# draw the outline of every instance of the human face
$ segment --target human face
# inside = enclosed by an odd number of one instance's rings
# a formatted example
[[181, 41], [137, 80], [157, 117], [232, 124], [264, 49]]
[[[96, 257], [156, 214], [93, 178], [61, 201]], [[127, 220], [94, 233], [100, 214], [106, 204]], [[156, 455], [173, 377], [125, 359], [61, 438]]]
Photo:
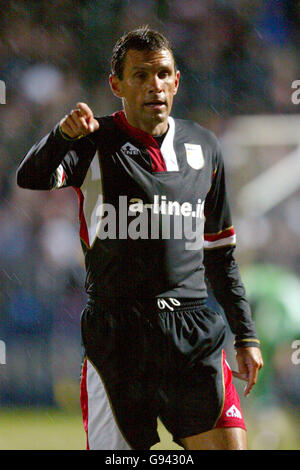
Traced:
[[120, 79], [113, 75], [110, 76], [110, 83], [113, 93], [117, 96], [122, 99], [125, 113], [129, 124], [146, 132], [153, 135], [160, 135], [167, 131], [168, 125], [168, 117], [171, 111], [174, 96], [177, 92], [179, 83], [179, 72], [175, 70], [175, 66], [173, 57], [170, 51], [166, 49], [155, 51], [141, 51], [129, 49], [124, 60], [123, 78]]

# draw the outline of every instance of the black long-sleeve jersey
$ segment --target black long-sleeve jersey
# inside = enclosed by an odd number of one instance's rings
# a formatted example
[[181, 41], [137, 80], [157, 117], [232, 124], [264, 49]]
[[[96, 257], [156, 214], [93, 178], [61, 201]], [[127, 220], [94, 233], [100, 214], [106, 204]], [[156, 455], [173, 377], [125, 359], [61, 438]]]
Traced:
[[[30, 189], [47, 190], [72, 186], [79, 197], [80, 239], [85, 258], [86, 272], [86, 290], [89, 295], [108, 299], [112, 297], [130, 297], [144, 299], [158, 297], [191, 298], [206, 299], [208, 281], [216, 298], [223, 308], [232, 331], [236, 336], [236, 346], [258, 345], [257, 335], [237, 263], [234, 257], [235, 235], [226, 194], [224, 168], [220, 145], [213, 133], [192, 121], [169, 118], [168, 131], [160, 147], [152, 136], [129, 125], [122, 111], [109, 116], [98, 118], [100, 126], [97, 131], [79, 139], [69, 139], [63, 136], [58, 123], [52, 131], [33, 146], [24, 158], [17, 171], [17, 181], [19, 186]], [[158, 171], [154, 163], [160, 159], [164, 162], [166, 171]]]

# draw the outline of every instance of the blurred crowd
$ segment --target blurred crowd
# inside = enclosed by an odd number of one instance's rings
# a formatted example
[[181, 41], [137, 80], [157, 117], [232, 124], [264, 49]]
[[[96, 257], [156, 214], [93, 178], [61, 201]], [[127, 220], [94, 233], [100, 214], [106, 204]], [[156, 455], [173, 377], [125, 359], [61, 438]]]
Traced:
[[[0, 106], [0, 337], [7, 344], [7, 359], [13, 367], [0, 366], [0, 404], [44, 402], [50, 404], [55, 402], [54, 384], [64, 380], [66, 376], [77, 377], [81, 358], [79, 320], [85, 300], [83, 289], [84, 269], [78, 235], [78, 203], [76, 193], [71, 188], [50, 192], [35, 192], [17, 188], [15, 178], [16, 167], [33, 143], [46, 134], [79, 101], [86, 101], [98, 116], [119, 110], [122, 104], [111, 94], [108, 81], [112, 45], [125, 32], [146, 23], [166, 34], [173, 44], [177, 65], [181, 73], [181, 86], [174, 104], [173, 115], [180, 118], [190, 118], [209, 128], [222, 138], [231, 118], [246, 114], [298, 114], [298, 108], [291, 100], [291, 83], [300, 77], [300, 0], [121, 0], [89, 1], [61, 0], [55, 1], [12, 0], [2, 3], [0, 22], [0, 79], [6, 84], [6, 103]], [[282, 230], [284, 245], [289, 252], [289, 266], [300, 275], [300, 264], [296, 241], [299, 245], [299, 225], [293, 229], [291, 245], [285, 237], [287, 232]], [[276, 263], [281, 254], [268, 243], [260, 246], [254, 257]], [[282, 227], [282, 215], [279, 211], [275, 223]], [[295, 203], [289, 217], [299, 210]]]

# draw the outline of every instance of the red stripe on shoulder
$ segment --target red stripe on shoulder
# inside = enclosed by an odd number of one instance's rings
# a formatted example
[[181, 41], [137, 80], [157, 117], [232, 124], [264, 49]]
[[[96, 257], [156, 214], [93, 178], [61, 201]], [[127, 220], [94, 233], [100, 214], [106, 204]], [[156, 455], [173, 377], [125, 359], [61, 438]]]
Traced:
[[205, 233], [204, 235], [204, 239], [207, 241], [214, 241], [219, 240], [233, 236], [235, 233], [234, 227], [229, 227], [229, 228], [224, 230], [217, 233], [209, 234], [211, 233]]

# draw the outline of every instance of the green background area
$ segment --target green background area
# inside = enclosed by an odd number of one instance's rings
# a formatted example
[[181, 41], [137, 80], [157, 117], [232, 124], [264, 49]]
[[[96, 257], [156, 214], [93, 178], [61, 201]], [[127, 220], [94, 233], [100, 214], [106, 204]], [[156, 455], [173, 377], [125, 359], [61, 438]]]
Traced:
[[[80, 412], [74, 412], [60, 411], [52, 409], [2, 409], [0, 415], [0, 450], [84, 450], [86, 446], [86, 439]], [[182, 448], [172, 442], [171, 435], [159, 424], [158, 430], [160, 435], [161, 442], [153, 447], [153, 449], [177, 450]]]
[[[35, 409], [2, 409], [0, 416], [0, 450], [84, 450], [87, 445], [80, 412], [49, 409]], [[248, 442], [250, 450], [273, 450], [274, 448], [282, 450], [295, 450], [300, 449], [299, 434], [299, 418], [295, 415], [293, 416], [284, 411], [272, 410], [264, 411], [254, 409], [247, 413], [248, 429]], [[153, 446], [152, 450], [183, 450], [179, 446], [172, 442], [172, 437], [158, 421], [158, 430], [161, 442]]]

